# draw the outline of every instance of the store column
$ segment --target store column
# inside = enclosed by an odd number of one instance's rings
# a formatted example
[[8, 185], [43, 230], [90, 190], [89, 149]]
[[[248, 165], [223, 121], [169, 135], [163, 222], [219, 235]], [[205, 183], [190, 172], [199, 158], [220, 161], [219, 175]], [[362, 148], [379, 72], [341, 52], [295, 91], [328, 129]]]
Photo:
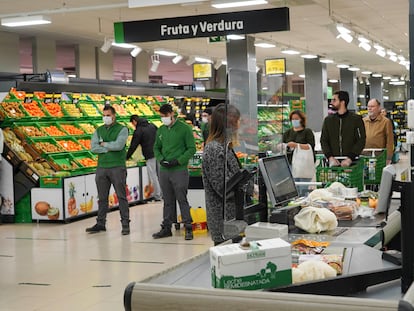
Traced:
[[321, 131], [324, 117], [327, 116], [328, 109], [327, 96], [327, 81], [326, 64], [320, 62], [318, 58], [313, 59], [304, 59], [305, 77], [305, 96], [306, 104], [307, 126], [308, 127], [317, 132]]
[[146, 51], [142, 51], [142, 52], [132, 59], [132, 78], [134, 82], [139, 82], [148, 83], [149, 81], [149, 55]]
[[345, 68], [341, 68], [340, 71], [340, 90], [349, 92], [349, 99], [348, 110], [356, 111], [357, 93], [356, 76], [355, 72], [349, 70]]
[[44, 38], [39, 38], [35, 37], [32, 42], [32, 53], [33, 69], [33, 73], [45, 73], [49, 70], [56, 70], [56, 41]]
[[90, 45], [77, 45], [75, 48], [75, 60], [76, 74], [77, 78], [92, 79], [97, 79], [96, 73], [97, 74], [96, 66], [95, 53], [95, 47]]
[[0, 64], [1, 72], [14, 73], [20, 73], [19, 45], [19, 36], [11, 33], [1, 32], [0, 35]]
[[241, 126], [239, 130], [239, 136], [243, 138], [242, 145], [245, 149], [244, 151], [251, 154], [257, 154], [258, 150], [257, 127], [257, 88], [256, 65], [256, 59], [254, 41], [253, 37], [246, 36], [246, 40], [228, 40], [226, 44], [226, 48], [228, 72], [228, 95], [229, 103], [234, 105], [241, 111]]
[[97, 68], [96, 76], [98, 80], [113, 80], [113, 57], [112, 50], [108, 51], [107, 53], [103, 53], [100, 49], [96, 47], [95, 49], [96, 61], [96, 70]]
[[369, 78], [370, 84], [370, 100], [371, 98], [375, 98], [378, 99], [382, 104], [383, 98], [383, 87], [382, 78], [380, 77], [371, 77]]

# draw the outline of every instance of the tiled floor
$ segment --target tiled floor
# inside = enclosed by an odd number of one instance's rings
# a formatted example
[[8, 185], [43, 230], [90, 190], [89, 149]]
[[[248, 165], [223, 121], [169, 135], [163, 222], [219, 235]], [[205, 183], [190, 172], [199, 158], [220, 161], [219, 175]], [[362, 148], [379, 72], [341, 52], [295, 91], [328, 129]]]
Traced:
[[[153, 240], [151, 235], [158, 230], [162, 215], [162, 203], [151, 203], [131, 207], [131, 234], [123, 237], [120, 232], [119, 211], [108, 213], [107, 231], [95, 234], [85, 234], [85, 228], [95, 223], [95, 217], [67, 224], [34, 223], [30, 224], [4, 224], [0, 226], [0, 311], [117, 311], [123, 310], [123, 296], [125, 287], [131, 282], [139, 281], [175, 265], [187, 259], [207, 251], [212, 243], [207, 233], [196, 235], [193, 241], [185, 241], [181, 231], [174, 231], [174, 237], [157, 240]], [[396, 165], [398, 178], [400, 172], [407, 167], [407, 155], [401, 155], [401, 161]]]
[[0, 226], [0, 310], [5, 311], [35, 310], [40, 311], [114, 311], [123, 310], [123, 296], [125, 287], [131, 282], [141, 280], [208, 250], [212, 243], [207, 233], [199, 234], [191, 241], [185, 241], [181, 231], [174, 231], [173, 237], [155, 240], [150, 235], [160, 229], [159, 224], [162, 217], [162, 205], [156, 202], [131, 207], [131, 235], [122, 237], [119, 219], [119, 211], [108, 213], [107, 231], [95, 234], [85, 234], [85, 228], [95, 223], [95, 217], [67, 224], [34, 223], [30, 224], [4, 224]]

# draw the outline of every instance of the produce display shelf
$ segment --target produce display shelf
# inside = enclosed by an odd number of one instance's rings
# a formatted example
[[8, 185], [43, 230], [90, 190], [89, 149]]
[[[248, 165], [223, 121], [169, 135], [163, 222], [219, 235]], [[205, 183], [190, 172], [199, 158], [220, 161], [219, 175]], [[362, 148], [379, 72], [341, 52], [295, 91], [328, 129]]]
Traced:
[[61, 171], [71, 171], [75, 169], [79, 169], [80, 167], [78, 163], [77, 163], [72, 155], [73, 154], [68, 153], [64, 152], [66, 153], [61, 153], [51, 154], [47, 156], [47, 158], [55, 169]]
[[85, 150], [85, 148], [74, 138], [70, 136], [66, 136], [66, 137], [55, 138], [56, 142], [63, 150], [68, 152], [81, 151]]
[[59, 145], [57, 143], [55, 139], [51, 137], [29, 137], [27, 140], [34, 150], [38, 152], [39, 154], [44, 155], [52, 153], [55, 153], [64, 152], [63, 148]]
[[79, 126], [79, 124], [75, 121], [67, 121], [63, 122], [59, 122], [59, 125], [62, 130], [70, 136], [75, 136], [84, 135], [86, 134], [83, 128]]
[[46, 136], [59, 137], [63, 137], [67, 136], [67, 133], [60, 127], [59, 122], [55, 122], [51, 121], [47, 122], [41, 121], [42, 122], [37, 122], [37, 123], [42, 130], [42, 131], [46, 133]]

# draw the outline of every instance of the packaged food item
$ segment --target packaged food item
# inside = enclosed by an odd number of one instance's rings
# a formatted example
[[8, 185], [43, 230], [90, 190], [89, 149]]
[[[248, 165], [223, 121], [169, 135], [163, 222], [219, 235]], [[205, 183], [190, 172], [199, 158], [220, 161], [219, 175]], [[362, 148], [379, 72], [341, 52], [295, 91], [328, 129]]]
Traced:
[[358, 214], [358, 207], [356, 202], [351, 200], [332, 200], [334, 201], [330, 201], [327, 205], [327, 208], [333, 212], [336, 216], [338, 221], [339, 220], [352, 220], [356, 218]]

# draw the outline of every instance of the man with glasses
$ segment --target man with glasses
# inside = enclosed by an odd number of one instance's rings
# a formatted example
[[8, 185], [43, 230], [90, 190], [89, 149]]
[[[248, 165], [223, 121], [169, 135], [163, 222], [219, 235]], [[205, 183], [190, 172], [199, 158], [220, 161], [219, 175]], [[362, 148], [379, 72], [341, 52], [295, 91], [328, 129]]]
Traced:
[[[349, 111], [347, 108], [349, 101], [349, 94], [345, 91], [338, 91], [334, 93], [331, 103], [332, 109], [337, 113], [327, 116], [324, 120], [320, 140], [322, 149], [325, 156], [328, 160], [330, 166], [339, 166], [346, 167], [350, 166], [355, 159], [360, 155], [365, 145], [366, 136], [364, 123], [361, 116]], [[346, 157], [341, 162], [335, 157]]]

